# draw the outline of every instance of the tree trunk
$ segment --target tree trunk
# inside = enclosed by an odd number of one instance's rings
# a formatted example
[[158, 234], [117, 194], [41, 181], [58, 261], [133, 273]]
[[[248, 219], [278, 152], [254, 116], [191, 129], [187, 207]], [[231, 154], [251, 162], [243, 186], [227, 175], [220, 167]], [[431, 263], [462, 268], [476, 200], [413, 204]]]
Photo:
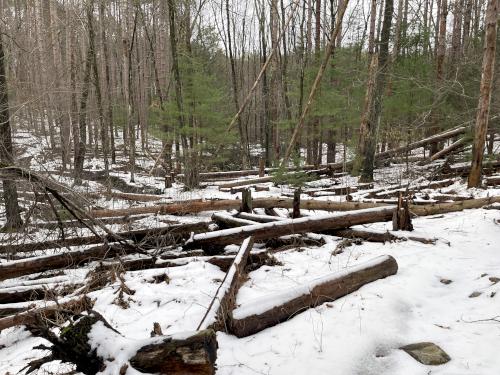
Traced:
[[360, 159], [361, 171], [361, 176], [360, 181], [367, 182], [373, 181], [373, 173], [376, 149], [378, 132], [382, 108], [382, 102], [390, 64], [389, 53], [389, 43], [393, 9], [393, 0], [385, 0], [384, 18], [381, 33], [381, 37], [377, 61], [377, 72], [375, 76], [373, 92], [373, 104], [369, 107], [369, 111], [366, 117], [366, 131], [360, 125], [360, 132], [363, 130], [366, 135], [362, 139], [360, 136], [360, 145], [358, 148], [358, 158]]
[[233, 311], [233, 317], [230, 328], [237, 337], [245, 337], [256, 333], [287, 320], [296, 315], [297, 313], [329, 301], [333, 301], [357, 290], [368, 283], [396, 274], [398, 269], [398, 264], [392, 256], [385, 255], [335, 273], [329, 274], [300, 286], [278, 292], [273, 295], [249, 301], [243, 301], [242, 305]]
[[[84, 160], [86, 151], [87, 129], [87, 107], [90, 88], [90, 84], [92, 64], [92, 58], [94, 51], [92, 52], [93, 44], [89, 42], [88, 49], [86, 54], [85, 65], [82, 94], [81, 93], [80, 103], [78, 127], [79, 134], [78, 145], [75, 149], [74, 166], [74, 183], [78, 185], [82, 183], [82, 179]], [[94, 1], [90, 0], [89, 4], [87, 4], [87, 20], [89, 32], [89, 40], [93, 39], [93, 7]]]
[[[12, 144], [10, 118], [9, 110], [8, 91], [6, 75], [6, 59], [4, 53], [2, 38], [2, 29], [0, 26], [0, 162], [5, 166], [11, 166], [14, 162], [13, 146]], [[19, 228], [22, 224], [18, 202], [18, 197], [16, 185], [14, 181], [5, 179], [3, 182], [3, 196], [6, 209], [6, 223], [3, 230], [13, 230]]]
[[485, 29], [486, 27], [485, 37], [480, 90], [480, 95], [475, 126], [474, 135], [471, 169], [468, 180], [468, 187], [479, 187], [481, 182], [482, 164], [484, 148], [488, 125], [492, 86], [494, 74], [495, 58], [496, 43], [498, 19], [498, 0], [488, 0], [488, 4], [485, 19]]

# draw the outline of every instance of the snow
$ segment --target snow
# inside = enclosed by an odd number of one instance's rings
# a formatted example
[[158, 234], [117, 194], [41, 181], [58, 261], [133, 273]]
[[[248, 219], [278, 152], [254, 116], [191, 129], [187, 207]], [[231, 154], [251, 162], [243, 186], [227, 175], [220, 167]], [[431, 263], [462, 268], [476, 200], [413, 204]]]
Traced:
[[280, 291], [255, 299], [245, 301], [232, 312], [235, 319], [242, 319], [254, 315], [259, 315], [274, 308], [283, 304], [288, 301], [301, 296], [310, 294], [316, 286], [329, 282], [333, 282], [347, 276], [348, 274], [360, 271], [364, 269], [373, 267], [387, 261], [390, 257], [386, 255], [382, 255], [362, 263], [355, 266], [349, 267], [338, 272], [327, 274], [316, 278], [306, 283], [302, 283], [291, 288]]
[[[395, 234], [440, 239], [433, 245], [410, 241], [381, 244], [365, 242], [345, 248], [343, 254], [332, 254], [342, 239], [329, 235], [307, 234], [312, 238], [325, 240], [324, 245], [317, 247], [299, 247], [273, 254], [280, 263], [273, 266], [263, 266], [250, 273], [238, 293], [236, 314], [258, 311], [278, 303], [286, 291], [297, 291], [318, 280], [318, 275], [338, 275], [383, 255], [391, 255], [397, 260], [399, 268], [396, 275], [373, 282], [342, 298], [307, 310], [280, 324], [248, 337], [239, 339], [226, 333], [218, 332], [217, 375], [293, 374], [390, 375], [500, 375], [500, 323], [491, 319], [500, 315], [500, 284], [489, 279], [500, 276], [500, 210], [473, 209], [444, 215], [420, 217], [413, 220], [415, 231]], [[226, 274], [201, 256], [187, 259], [157, 260], [157, 266], [167, 262], [176, 266], [123, 273], [124, 284], [135, 293], [122, 295], [127, 308], [117, 304], [121, 283], [116, 281], [88, 295], [95, 301], [94, 310], [102, 314], [120, 334], [113, 334], [100, 323], [91, 331], [91, 343], [107, 360], [106, 374], [117, 374], [121, 366], [141, 346], [162, 338], [149, 338], [154, 322], [158, 322], [164, 334], [185, 336], [196, 330]], [[31, 349], [47, 341], [32, 336], [24, 327], [13, 327], [0, 332], [0, 374], [17, 374], [29, 361], [48, 355], [47, 351]], [[425, 184], [424, 168], [410, 162], [377, 169], [375, 188], [352, 193], [353, 201], [362, 201], [368, 192]], [[44, 273], [0, 281], [1, 292], [20, 290], [39, 285], [49, 288], [83, 282], [93, 264], [85, 268], [68, 269], [54, 277]], [[51, 148], [45, 138], [18, 131], [14, 142], [32, 170], [53, 171], [61, 168], [61, 160], [44, 158], [44, 153]], [[430, 340], [442, 348], [453, 358], [448, 364], [435, 367], [422, 365], [398, 348], [403, 345]], [[178, 202], [190, 199], [241, 199], [241, 193], [233, 194], [211, 187], [184, 192], [180, 183], [171, 187], [160, 196], [164, 202]], [[113, 225], [108, 228], [116, 231], [137, 228], [157, 227], [166, 221], [191, 222], [210, 219], [211, 211], [194, 216], [152, 215], [129, 225]], [[450, 194], [478, 198], [500, 195], [500, 187], [485, 189], [468, 189], [463, 180], [457, 179], [453, 185], [436, 190], [422, 189], [431, 199], [438, 194]], [[335, 181], [343, 186], [355, 186], [358, 180], [350, 175], [337, 178], [326, 178], [306, 183], [307, 188], [331, 187]], [[294, 190], [289, 186], [275, 186], [268, 182], [269, 191], [251, 192], [254, 198], [279, 197]], [[102, 197], [93, 204], [105, 208], [127, 208], [138, 203]], [[163, 180], [138, 171], [135, 185], [163, 188]], [[33, 241], [58, 238], [57, 231], [36, 228], [27, 238]], [[69, 371], [67, 366], [56, 361], [45, 365], [40, 373], [60, 374]], [[384, 232], [392, 228], [389, 223], [373, 223], [356, 229]], [[316, 220], [343, 215], [303, 210], [309, 217], [300, 220]], [[103, 192], [102, 184], [90, 181], [76, 190], [83, 192]], [[86, 160], [86, 166], [97, 172], [104, 167], [99, 159]], [[155, 161], [139, 156], [136, 163], [148, 171]], [[344, 203], [345, 196], [323, 196], [314, 199]], [[53, 175], [59, 183], [71, 187], [72, 177]], [[90, 235], [88, 229], [74, 228], [69, 234], [79, 236]], [[12, 241], [13, 234], [1, 234], [1, 240]], [[129, 174], [113, 173], [129, 183]], [[157, 152], [162, 144], [152, 140], [151, 144]], [[429, 164], [434, 168], [441, 167], [442, 160]], [[130, 366], [126, 375], [138, 375]], [[228, 252], [234, 252], [237, 246], [227, 246]], [[472, 292], [480, 292], [479, 296], [470, 299]], [[251, 301], [268, 301], [257, 306]], [[42, 256], [53, 253], [48, 251], [35, 254]], [[442, 279], [452, 280], [451, 284], [443, 284]], [[279, 209], [284, 217], [289, 210]], [[146, 202], [139, 205], [152, 205], [156, 202]], [[79, 246], [72, 251], [86, 249]], [[339, 147], [338, 156], [344, 151]]]
[[[471, 323], [476, 320], [500, 316], [500, 285], [491, 283], [487, 277], [500, 275], [499, 227], [492, 221], [500, 215], [484, 210], [469, 210], [464, 212], [449, 214], [437, 221], [431, 217], [415, 219], [416, 230], [412, 235], [446, 238], [450, 243], [449, 247], [444, 241], [432, 246], [410, 241], [382, 245], [369, 243], [349, 248], [342, 254], [330, 259], [331, 244], [326, 244], [322, 248], [278, 254], [278, 259], [285, 265], [259, 269], [251, 274], [251, 282], [246, 283], [237, 295], [239, 303], [289, 287], [300, 285], [326, 269], [342, 270], [345, 266], [382, 254], [394, 255], [400, 266], [397, 275], [371, 283], [345, 297], [299, 314], [288, 321], [241, 340], [223, 333], [218, 334], [219, 345], [218, 374], [298, 374], [302, 373], [375, 374], [454, 374], [494, 375], [500, 372], [500, 359], [497, 352], [500, 334], [500, 323], [490, 321]], [[453, 360], [444, 366], [432, 367], [421, 365], [397, 348], [403, 345], [421, 341], [431, 341], [441, 346]], [[380, 230], [387, 229], [386, 224], [377, 223], [369, 227]], [[474, 290], [482, 293], [477, 299], [468, 297]], [[439, 281], [444, 277], [452, 281], [448, 286]]]

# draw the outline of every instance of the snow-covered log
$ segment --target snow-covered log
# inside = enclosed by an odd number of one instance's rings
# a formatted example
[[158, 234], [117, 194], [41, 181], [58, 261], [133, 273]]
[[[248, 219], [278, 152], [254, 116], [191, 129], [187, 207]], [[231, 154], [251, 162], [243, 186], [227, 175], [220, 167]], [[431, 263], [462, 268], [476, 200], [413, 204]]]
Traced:
[[[91, 314], [82, 316], [74, 323], [64, 328], [58, 337], [46, 329], [41, 316], [28, 327], [32, 332], [48, 340], [52, 344], [51, 355], [45, 358], [47, 362], [55, 360], [73, 363], [76, 367], [76, 371], [88, 375], [93, 375], [97, 373], [113, 374], [124, 374], [129, 367], [144, 373], [149, 373], [175, 375], [197, 374], [202, 375], [213, 375], [215, 371], [215, 365], [218, 344], [214, 330], [206, 330], [194, 332], [188, 332], [139, 340], [127, 338], [111, 327], [109, 323], [98, 313], [92, 312]], [[45, 360], [32, 361], [29, 366], [31, 371], [36, 370]]]
[[283, 220], [283, 218], [267, 215], [262, 215], [250, 213], [243, 212], [239, 212], [236, 216], [236, 217], [247, 220], [260, 223], [274, 222]]
[[253, 237], [248, 237], [243, 242], [233, 262], [222, 281], [205, 314], [197, 329], [201, 330], [212, 328], [217, 330], [226, 329], [228, 319], [234, 307], [237, 293], [240, 286], [243, 282], [243, 279], [246, 274], [245, 269], [249, 255], [253, 245]]
[[371, 282], [397, 273], [398, 267], [396, 260], [392, 256], [384, 255], [336, 273], [326, 275], [287, 290], [280, 291], [254, 300], [245, 301], [233, 311], [233, 316], [230, 327], [232, 333], [239, 337], [243, 337], [251, 335], [289, 319], [295, 315], [309, 308], [317, 306], [328, 301], [332, 301], [348, 294]]
[[221, 228], [229, 228], [238, 227], [255, 224], [257, 222], [237, 217], [231, 215], [226, 213], [214, 213], [212, 216], [212, 220]]
[[191, 237], [185, 244], [187, 248], [193, 248], [200, 247], [209, 248], [214, 246], [219, 247], [222, 245], [241, 243], [245, 238], [251, 235], [256, 241], [293, 234], [311, 232], [317, 232], [345, 228], [355, 225], [391, 220], [394, 209], [393, 207], [380, 207], [378, 208], [367, 209], [344, 213], [317, 215], [317, 216], [294, 219], [285, 219], [280, 221], [260, 224], [249, 225], [242, 227], [197, 234]]

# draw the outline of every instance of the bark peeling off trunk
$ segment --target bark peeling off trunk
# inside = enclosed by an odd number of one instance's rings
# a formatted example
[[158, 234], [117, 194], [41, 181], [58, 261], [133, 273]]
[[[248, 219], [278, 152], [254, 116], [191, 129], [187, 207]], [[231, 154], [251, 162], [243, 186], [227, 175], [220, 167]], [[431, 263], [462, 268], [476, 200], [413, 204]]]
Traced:
[[135, 356], [130, 359], [130, 364], [136, 369], [143, 372], [166, 374], [191, 374], [210, 375], [215, 374], [215, 365], [217, 349], [216, 333], [212, 330], [204, 330], [192, 336], [182, 339], [174, 339], [168, 336], [162, 343], [148, 345], [140, 349]]

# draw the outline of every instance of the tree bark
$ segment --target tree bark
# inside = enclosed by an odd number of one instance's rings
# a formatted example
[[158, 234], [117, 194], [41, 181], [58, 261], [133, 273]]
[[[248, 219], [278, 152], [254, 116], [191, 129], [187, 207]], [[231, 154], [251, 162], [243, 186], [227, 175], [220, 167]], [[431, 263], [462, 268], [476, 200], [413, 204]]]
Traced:
[[226, 330], [233, 310], [235, 306], [236, 298], [239, 288], [243, 284], [246, 274], [246, 265], [253, 246], [253, 237], [248, 237], [243, 242], [240, 248], [216, 293], [212, 300], [206, 313], [197, 328], [197, 330], [213, 329], [218, 330]]
[[473, 146], [471, 168], [468, 180], [468, 187], [479, 187], [481, 182], [482, 165], [484, 148], [488, 125], [492, 86], [494, 74], [495, 58], [496, 42], [498, 19], [498, 0], [488, 0], [488, 4], [485, 19], [485, 36], [480, 91], [480, 95], [475, 125]]
[[[6, 74], [6, 59], [4, 53], [2, 38], [2, 29], [0, 26], [0, 162], [5, 166], [11, 166], [14, 162], [13, 146], [12, 144], [10, 118], [7, 81]], [[14, 230], [20, 227], [22, 223], [18, 201], [18, 197], [16, 184], [13, 180], [3, 179], [3, 195], [6, 211], [6, 223], [3, 230]]]
[[[377, 61], [377, 71], [373, 91], [373, 105], [369, 106], [369, 111], [366, 117], [366, 130], [363, 130], [366, 135], [360, 138], [360, 145], [358, 148], [358, 158], [360, 159], [361, 171], [360, 182], [369, 182], [373, 181], [373, 173], [379, 125], [382, 111], [382, 102], [390, 64], [389, 51], [389, 43], [392, 19], [393, 7], [393, 0], [385, 0], [384, 17]], [[360, 134], [362, 129], [360, 125]]]
[[303, 311], [329, 301], [333, 301], [357, 290], [368, 283], [396, 274], [398, 269], [398, 265], [395, 259], [387, 254], [336, 273], [323, 276], [301, 286], [278, 292], [273, 295], [267, 296], [251, 301], [244, 301], [242, 305], [234, 310], [230, 328], [237, 337], [245, 337], [256, 333], [287, 320]]

